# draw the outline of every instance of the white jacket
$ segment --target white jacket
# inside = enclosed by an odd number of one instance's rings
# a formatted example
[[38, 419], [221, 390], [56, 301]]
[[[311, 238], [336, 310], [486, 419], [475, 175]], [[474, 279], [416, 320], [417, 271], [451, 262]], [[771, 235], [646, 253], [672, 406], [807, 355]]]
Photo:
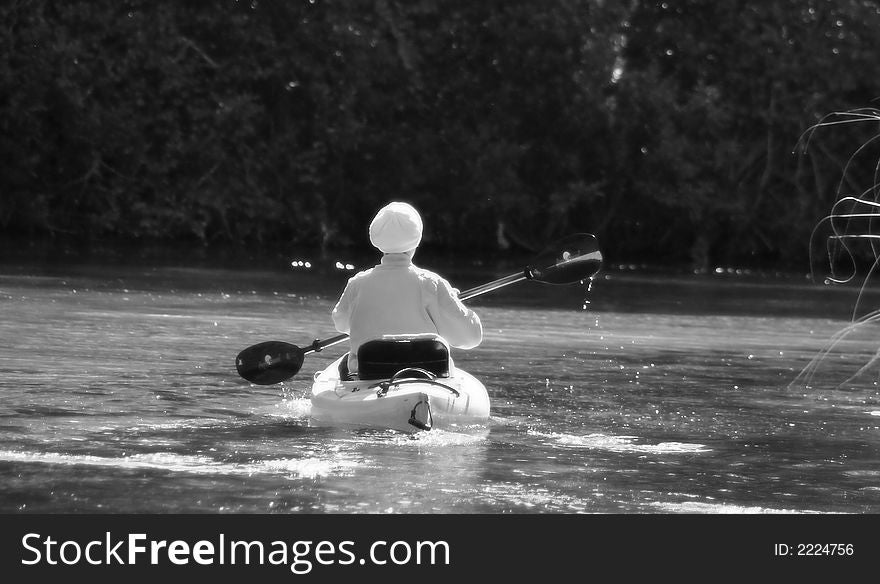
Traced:
[[434, 333], [444, 338], [450, 346], [467, 349], [479, 345], [482, 339], [482, 326], [478, 315], [459, 300], [457, 291], [443, 278], [435, 273], [415, 266], [407, 254], [384, 254], [379, 265], [351, 277], [331, 316], [338, 331], [350, 334], [349, 370], [357, 372], [357, 348], [365, 342], [389, 334], [415, 334]]

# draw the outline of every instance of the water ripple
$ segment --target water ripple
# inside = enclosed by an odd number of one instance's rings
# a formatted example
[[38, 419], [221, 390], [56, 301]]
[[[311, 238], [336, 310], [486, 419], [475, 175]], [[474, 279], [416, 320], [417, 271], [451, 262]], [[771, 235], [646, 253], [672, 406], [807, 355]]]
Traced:
[[261, 460], [247, 463], [232, 463], [220, 461], [204, 456], [163, 453], [140, 454], [118, 457], [107, 457], [91, 455], [75, 455], [50, 452], [46, 453], [13, 451], [0, 451], [0, 461], [11, 462], [80, 466], [109, 467], [128, 470], [157, 470], [178, 473], [211, 474], [228, 476], [235, 475], [250, 476], [264, 474], [276, 474], [295, 475], [305, 478], [314, 478], [320, 476], [345, 474], [360, 464], [353, 460], [330, 460], [318, 458]]
[[681, 502], [677, 503], [665, 502], [655, 502], [648, 505], [654, 508], [661, 512], [672, 513], [699, 514], [811, 514], [809, 513], [817, 514], [822, 512], [816, 511], [795, 510], [783, 509], [775, 509], [758, 506], [746, 506], [733, 504], [717, 503], [693, 502]]
[[576, 435], [557, 433], [547, 433], [530, 430], [529, 434], [549, 439], [557, 446], [565, 448], [584, 448], [614, 452], [664, 454], [689, 454], [711, 452], [705, 445], [694, 443], [670, 442], [663, 442], [656, 444], [647, 444], [634, 442], [640, 438], [633, 436], [614, 436], [598, 433], [586, 435]]

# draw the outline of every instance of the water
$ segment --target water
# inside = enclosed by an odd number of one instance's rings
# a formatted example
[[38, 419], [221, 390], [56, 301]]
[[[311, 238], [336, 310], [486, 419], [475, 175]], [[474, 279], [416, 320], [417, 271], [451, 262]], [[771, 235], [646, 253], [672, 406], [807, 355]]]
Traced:
[[[302, 372], [280, 386], [253, 386], [236, 376], [233, 357], [246, 346], [271, 338], [301, 344], [335, 335], [328, 315], [348, 273], [126, 264], [25, 264], [6, 261], [0, 273], [0, 513], [509, 513], [626, 513], [880, 513], [880, 396], [876, 372], [838, 389], [837, 384], [877, 353], [877, 334], [860, 333], [827, 358], [810, 384], [790, 383], [851, 316], [855, 292], [778, 277], [691, 277], [606, 270], [591, 286], [556, 287], [523, 282], [472, 301], [485, 325], [484, 343], [475, 350], [454, 353], [458, 364], [485, 381], [493, 403], [489, 425], [464, 432], [435, 431], [410, 435], [388, 431], [315, 427], [309, 420], [310, 376], [340, 354], [341, 345], [307, 357]], [[484, 266], [448, 274], [462, 289], [506, 274]]]

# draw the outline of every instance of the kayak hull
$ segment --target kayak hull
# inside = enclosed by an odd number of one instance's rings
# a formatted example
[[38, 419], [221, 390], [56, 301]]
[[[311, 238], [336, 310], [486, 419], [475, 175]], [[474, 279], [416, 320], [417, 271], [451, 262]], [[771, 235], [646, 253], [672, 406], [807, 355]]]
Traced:
[[311, 418], [319, 425], [336, 425], [390, 429], [406, 432], [435, 429], [448, 429], [485, 424], [489, 419], [490, 405], [486, 388], [480, 381], [465, 371], [451, 365], [448, 377], [437, 377], [425, 375], [415, 370], [405, 370], [390, 379], [378, 380], [340, 381], [339, 366], [344, 355], [315, 375], [311, 397]]

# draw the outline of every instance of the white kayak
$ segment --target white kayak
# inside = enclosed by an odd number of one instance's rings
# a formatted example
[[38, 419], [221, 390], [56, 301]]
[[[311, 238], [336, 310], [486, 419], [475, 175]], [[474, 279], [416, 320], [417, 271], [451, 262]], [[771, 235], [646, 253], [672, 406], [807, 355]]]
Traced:
[[[419, 367], [428, 361], [415, 359], [412, 363], [382, 363], [386, 370], [396, 372], [379, 378], [373, 373], [370, 379], [344, 380], [340, 368], [347, 353], [314, 375], [311, 398], [311, 418], [320, 425], [337, 425], [392, 429], [407, 432], [436, 428], [451, 429], [487, 423], [491, 404], [484, 384], [467, 372], [454, 366], [445, 354], [446, 365], [438, 367]], [[408, 338], [395, 338], [394, 346], [406, 348], [415, 345], [420, 337]], [[364, 362], [363, 352], [359, 351], [361, 373], [368, 370], [368, 363]]]

